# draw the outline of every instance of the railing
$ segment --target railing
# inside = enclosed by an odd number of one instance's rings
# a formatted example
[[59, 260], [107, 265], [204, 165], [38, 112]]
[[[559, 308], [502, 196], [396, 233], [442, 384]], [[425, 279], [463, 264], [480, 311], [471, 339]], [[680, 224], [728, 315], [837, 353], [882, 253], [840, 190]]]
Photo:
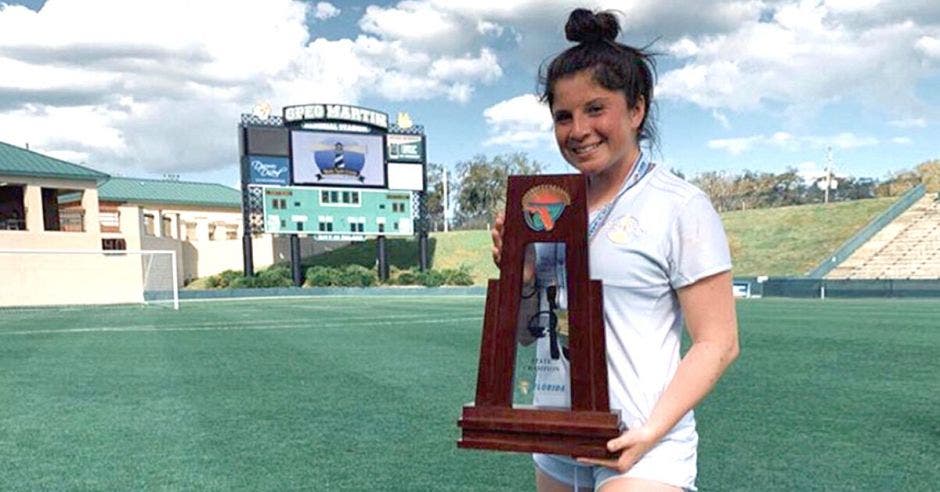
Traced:
[[876, 217], [832, 253], [829, 258], [825, 260], [806, 275], [811, 278], [822, 278], [834, 269], [849, 257], [862, 245], [869, 240], [882, 229], [898, 217], [925, 194], [925, 188], [923, 184], [919, 184], [905, 193], [883, 213]]

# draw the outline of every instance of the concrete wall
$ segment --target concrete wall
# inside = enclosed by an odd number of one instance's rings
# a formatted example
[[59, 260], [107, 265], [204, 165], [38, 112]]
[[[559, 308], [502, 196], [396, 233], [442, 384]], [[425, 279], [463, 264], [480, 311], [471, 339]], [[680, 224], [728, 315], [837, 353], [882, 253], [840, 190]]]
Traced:
[[[96, 304], [142, 302], [140, 257], [131, 255], [24, 253], [10, 253], [9, 250], [74, 250], [88, 252], [101, 250], [101, 235], [99, 225], [97, 184], [93, 181], [72, 181], [10, 176], [0, 176], [0, 182], [25, 185], [24, 196], [27, 230], [21, 231], [0, 230], [0, 252], [0, 267], [0, 306], [20, 306], [78, 304]], [[84, 212], [83, 232], [44, 231], [41, 187], [83, 191], [81, 204]]]

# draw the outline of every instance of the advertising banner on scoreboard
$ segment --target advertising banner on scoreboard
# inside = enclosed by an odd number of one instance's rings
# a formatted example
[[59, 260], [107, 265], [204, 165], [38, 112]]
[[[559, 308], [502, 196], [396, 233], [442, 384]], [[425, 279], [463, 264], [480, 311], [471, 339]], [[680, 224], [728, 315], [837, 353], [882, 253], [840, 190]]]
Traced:
[[392, 134], [388, 134], [388, 155], [389, 161], [421, 163], [425, 161], [425, 151], [422, 135]]
[[373, 135], [304, 131], [293, 131], [291, 135], [292, 165], [293, 180], [294, 184], [355, 186], [360, 187], [386, 187], [385, 160], [385, 143], [382, 135]]
[[249, 184], [270, 185], [288, 185], [290, 176], [289, 169], [289, 159], [285, 157], [255, 156], [248, 156], [249, 180]]

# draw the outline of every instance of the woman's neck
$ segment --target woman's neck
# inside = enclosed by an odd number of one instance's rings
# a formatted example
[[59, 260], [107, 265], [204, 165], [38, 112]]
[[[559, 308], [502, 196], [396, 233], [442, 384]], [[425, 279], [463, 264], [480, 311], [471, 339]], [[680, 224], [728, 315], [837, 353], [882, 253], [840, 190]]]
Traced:
[[623, 161], [601, 172], [588, 177], [587, 200], [589, 213], [604, 206], [613, 200], [617, 195], [622, 187], [625, 180], [629, 176], [640, 153], [639, 148], [636, 147], [631, 150]]

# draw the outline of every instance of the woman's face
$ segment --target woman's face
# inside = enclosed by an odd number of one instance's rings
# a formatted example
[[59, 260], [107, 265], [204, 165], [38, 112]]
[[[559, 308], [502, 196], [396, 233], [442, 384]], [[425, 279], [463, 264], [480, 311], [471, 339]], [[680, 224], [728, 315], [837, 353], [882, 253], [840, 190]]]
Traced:
[[585, 70], [557, 80], [554, 85], [554, 97], [552, 111], [556, 141], [565, 160], [584, 174], [595, 175], [619, 170], [621, 166], [631, 166], [633, 161], [627, 162], [630, 157], [634, 157], [637, 150], [637, 131], [642, 120], [644, 111], [642, 100], [638, 100], [635, 108], [629, 108], [623, 91], [611, 91], [595, 82], [591, 73]]

